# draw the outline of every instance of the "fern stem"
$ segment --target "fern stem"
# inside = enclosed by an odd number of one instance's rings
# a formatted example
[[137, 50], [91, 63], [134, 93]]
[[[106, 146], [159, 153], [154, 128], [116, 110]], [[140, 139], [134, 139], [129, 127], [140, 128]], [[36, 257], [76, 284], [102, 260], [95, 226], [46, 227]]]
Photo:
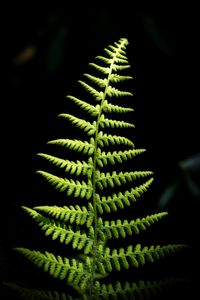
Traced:
[[93, 190], [93, 194], [92, 199], [93, 197], [94, 218], [94, 239], [92, 255], [93, 255], [93, 259], [91, 267], [91, 274], [90, 289], [89, 287], [90, 293], [90, 299], [96, 299], [94, 285], [94, 278], [97, 261], [98, 238], [97, 236], [98, 228], [98, 215], [96, 199], [96, 184], [97, 168], [97, 158], [99, 127], [100, 120], [102, 112], [103, 105], [106, 98], [110, 82], [110, 78], [113, 70], [113, 66], [120, 51], [123, 47], [125, 44], [126, 46], [128, 41], [125, 39], [123, 39], [115, 54], [112, 59], [112, 61], [110, 65], [109, 72], [107, 78], [107, 83], [105, 87], [101, 102], [96, 124], [95, 141], [94, 150], [93, 163], [94, 161], [93, 170], [92, 180]]

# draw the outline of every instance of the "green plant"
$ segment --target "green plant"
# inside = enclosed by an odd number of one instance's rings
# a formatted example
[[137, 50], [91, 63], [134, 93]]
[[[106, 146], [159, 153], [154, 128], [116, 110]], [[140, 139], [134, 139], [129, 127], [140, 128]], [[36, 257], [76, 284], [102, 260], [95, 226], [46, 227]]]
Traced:
[[[116, 117], [134, 110], [120, 104], [122, 98], [124, 103], [133, 94], [115, 87], [132, 78], [124, 73], [130, 67], [126, 54], [127, 39], [121, 39], [112, 46], [108, 46], [105, 50], [105, 56], [97, 56], [98, 63], [91, 63], [95, 75], [84, 74], [87, 80], [79, 82], [87, 93], [87, 101], [71, 96], [67, 96], [80, 110], [88, 113], [88, 120], [66, 113], [58, 115], [82, 131], [82, 140], [65, 138], [53, 140], [47, 143], [66, 151], [71, 151], [75, 153], [75, 157], [83, 160], [66, 160], [66, 155], [62, 157], [41, 153], [38, 154], [54, 167], [54, 173], [43, 171], [37, 172], [54, 188], [66, 196], [66, 206], [40, 206], [32, 208], [22, 207], [37, 223], [46, 235], [70, 248], [74, 253], [73, 257], [65, 257], [48, 252], [42, 252], [25, 248], [15, 248], [23, 255], [37, 266], [55, 278], [63, 280], [74, 289], [76, 296], [72, 299], [143, 299], [151, 297], [164, 286], [173, 284], [174, 280], [170, 279], [156, 281], [122, 282], [118, 280], [113, 283], [110, 275], [114, 271], [119, 271], [123, 269], [136, 268], [147, 263], [152, 263], [186, 246], [181, 244], [156, 245], [144, 246], [134, 242], [131, 237], [136, 235], [167, 215], [167, 212], [160, 212], [140, 218], [128, 220], [117, 217], [120, 212], [135, 203], [139, 197], [147, 191], [153, 180], [152, 171], [124, 171], [119, 167], [127, 168], [126, 163], [143, 153], [146, 149], [137, 149], [129, 138], [119, 134], [124, 129], [134, 128], [133, 124], [120, 119]], [[67, 300], [73, 298], [66, 291], [62, 293], [21, 288], [21, 295], [33, 299]], [[120, 246], [117, 248], [109, 242], [118, 238], [129, 239], [130, 244], [125, 247]], [[115, 115], [115, 119], [110, 119], [109, 114]]]

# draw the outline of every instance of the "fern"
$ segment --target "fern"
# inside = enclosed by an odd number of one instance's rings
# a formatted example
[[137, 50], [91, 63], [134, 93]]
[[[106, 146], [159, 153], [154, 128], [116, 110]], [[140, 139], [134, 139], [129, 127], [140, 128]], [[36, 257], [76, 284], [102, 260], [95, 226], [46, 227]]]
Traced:
[[[136, 202], [140, 196], [147, 191], [153, 180], [153, 172], [143, 170], [121, 171], [117, 169], [119, 165], [130, 161], [143, 153], [146, 149], [136, 149], [132, 140], [125, 136], [118, 134], [124, 129], [134, 128], [134, 124], [123, 120], [124, 114], [132, 112], [132, 108], [120, 104], [126, 102], [132, 93], [120, 89], [115, 86], [133, 78], [124, 72], [130, 67], [126, 54], [127, 39], [123, 38], [105, 49], [105, 55], [96, 57], [95, 63], [90, 63], [95, 75], [84, 74], [85, 80], [79, 80], [80, 84], [89, 96], [88, 100], [83, 100], [69, 94], [67, 98], [88, 115], [87, 121], [71, 114], [63, 113], [58, 115], [74, 126], [78, 128], [82, 134], [82, 139], [57, 139], [49, 141], [48, 144], [70, 150], [81, 154], [83, 160], [69, 160], [49, 154], [39, 153], [40, 157], [59, 170], [64, 170], [64, 175], [53, 174], [42, 170], [37, 171], [53, 188], [71, 198], [73, 203], [66, 206], [38, 206], [33, 208], [23, 207], [26, 212], [33, 218], [46, 236], [78, 251], [77, 257], [73, 258], [64, 257], [48, 252], [42, 252], [21, 247], [15, 249], [35, 265], [41, 268], [51, 276], [60, 280], [64, 280], [67, 284], [73, 287], [78, 294], [77, 299], [122, 299], [142, 299], [149, 298], [165, 285], [169, 285], [174, 280], [129, 282], [104, 283], [104, 278], [109, 281], [113, 270], [119, 271], [123, 269], [136, 268], [142, 265], [155, 262], [185, 247], [181, 244], [157, 245], [141, 245], [132, 241], [130, 237], [137, 235], [167, 215], [167, 212], [161, 212], [131, 220], [115, 218], [115, 212], [122, 210]], [[35, 291], [21, 288], [21, 296], [33, 299], [72, 299], [71, 294], [46, 291]], [[129, 237], [131, 244], [125, 247], [114, 248], [109, 244], [109, 240]], [[110, 118], [110, 114], [116, 115], [116, 119]], [[81, 205], [76, 204], [76, 199], [80, 200]]]

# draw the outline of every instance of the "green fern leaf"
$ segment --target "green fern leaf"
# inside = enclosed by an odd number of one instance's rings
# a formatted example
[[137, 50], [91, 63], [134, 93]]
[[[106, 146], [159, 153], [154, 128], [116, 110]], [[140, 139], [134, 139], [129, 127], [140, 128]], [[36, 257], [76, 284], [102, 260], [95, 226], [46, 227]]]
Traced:
[[83, 73], [83, 75], [96, 84], [101, 88], [105, 88], [108, 82], [108, 80], [106, 78], [102, 79], [98, 77], [85, 73], [84, 75]]
[[104, 262], [109, 260], [111, 265], [118, 271], [120, 271], [122, 267], [126, 269], [129, 268], [130, 264], [137, 268], [140, 266], [138, 265], [144, 265], [147, 261], [152, 263], [156, 260], [157, 260], [186, 247], [186, 245], [172, 245], [172, 244], [164, 246], [159, 246], [143, 247], [143, 249], [142, 249], [140, 244], [136, 244], [134, 251], [132, 246], [128, 246], [127, 251], [123, 248], [110, 250], [110, 248], [106, 247], [104, 256], [101, 261], [104, 265]]
[[98, 281], [95, 282], [96, 288], [96, 293], [100, 299], [109, 299], [111, 298], [117, 300], [122, 300], [120, 299], [129, 300], [137, 300], [154, 299], [159, 296], [163, 294], [164, 291], [169, 290], [174, 288], [172, 287], [179, 285], [182, 287], [189, 281], [187, 279], [177, 278], [170, 278], [168, 279], [164, 279], [156, 281], [157, 280], [151, 281], [150, 280], [146, 281], [141, 280], [138, 282], [130, 283], [126, 281], [123, 284], [118, 281], [114, 284], [108, 283], [110, 284], [102, 284]]
[[4, 284], [13, 290], [14, 290], [19, 294], [21, 298], [27, 300], [27, 299], [32, 300], [78, 300], [78, 298], [75, 298], [63, 292], [54, 291], [42, 290], [35, 289], [31, 288], [29, 288], [12, 283], [8, 282], [7, 282]]
[[90, 115], [95, 117], [96, 116], [100, 113], [99, 112], [98, 106], [94, 106], [88, 103], [73, 96], [69, 95], [67, 96], [66, 97], [66, 98], [70, 99], [79, 106], [80, 106], [80, 108], [84, 110], [90, 114]]
[[100, 66], [97, 64], [93, 63], [89, 63], [90, 66], [94, 67], [97, 71], [102, 72], [102, 73], [107, 75], [108, 73], [109, 75], [110, 69], [109, 67], [104, 67]]
[[103, 93], [101, 90], [100, 92], [95, 89], [88, 84], [80, 80], [79, 79], [79, 83], [94, 97], [96, 101], [101, 101], [103, 97]]
[[107, 46], [114, 52], [117, 53], [118, 56], [122, 58], [126, 59], [126, 54], [125, 49], [122, 48], [124, 48], [122, 44], [119, 44], [117, 42], [115, 46], [111, 45]]
[[153, 181], [153, 178], [150, 178], [149, 180], [135, 188], [131, 188], [131, 190], [126, 190], [124, 193], [120, 192], [118, 194], [114, 193], [110, 196], [107, 197], [105, 196], [100, 197], [100, 195], [96, 193], [96, 199], [98, 211], [101, 215], [104, 213], [104, 209], [108, 214], [112, 211], [117, 211], [119, 207], [119, 209], [124, 209], [125, 206], [130, 206], [131, 202], [136, 202], [139, 197], [145, 192], [146, 192], [149, 187]]
[[84, 130], [87, 134], [88, 135], [93, 135], [95, 133], [96, 127], [95, 128], [96, 122], [94, 121], [92, 125], [91, 123], [82, 119], [81, 119], [69, 114], [59, 114], [59, 116], [67, 119], [73, 124], [77, 127]]
[[111, 74], [109, 79], [110, 79], [111, 82], [117, 83], [132, 79], [132, 78], [131, 76], [127, 76], [115, 74], [113, 74], [115, 73]]
[[[40, 251], [25, 249], [27, 248], [15, 248], [15, 250], [22, 254], [30, 261], [38, 267], [43, 268], [45, 272], [47, 272], [52, 276], [55, 278], [59, 278], [61, 280], [67, 280], [68, 284], [72, 284], [72, 286], [75, 280], [77, 285], [81, 284], [82, 281], [88, 281], [89, 277], [89, 273], [86, 266], [81, 262], [75, 259], [62, 258], [61, 256], [56, 256], [53, 254], [46, 251], [42, 254]], [[77, 281], [77, 275], [79, 280]]]
[[[81, 207], [77, 205], [75, 207], [71, 205], [69, 207], [65, 206], [64, 207], [52, 206], [46, 206], [34, 207], [34, 211], [38, 211], [42, 213], [48, 214], [49, 216], [54, 218], [59, 221], [68, 222], [68, 220], [70, 224], [76, 223], [78, 225], [83, 225], [85, 224], [88, 228], [92, 225], [94, 217], [93, 208], [91, 204], [89, 202], [89, 211], [87, 208], [83, 206]], [[26, 211], [28, 208], [28, 212], [32, 212], [33, 210], [26, 207], [24, 207]]]
[[95, 58], [100, 60], [104, 62], [106, 64], [110, 65], [112, 63], [112, 59], [102, 56], [96, 56]]
[[120, 97], [133, 96], [133, 94], [129, 92], [126, 91], [122, 91], [115, 88], [111, 86], [109, 86], [106, 91], [108, 96], [111, 97]]
[[[112, 271], [139, 267], [147, 263], [153, 263], [186, 247], [184, 244], [177, 244], [144, 246], [139, 243], [130, 242], [131, 245], [126, 248], [117, 245], [114, 249], [109, 247], [109, 240], [120, 238], [117, 242], [121, 243], [121, 238], [130, 238], [151, 226], [167, 215], [165, 211], [130, 220], [117, 218], [115, 212], [131, 205], [148, 190], [153, 180], [153, 171], [130, 169], [124, 164], [124, 169], [115, 169], [116, 165], [131, 160], [144, 152], [143, 148], [137, 148], [131, 140], [123, 135], [112, 134], [112, 131], [123, 131], [134, 128], [134, 124], [126, 122], [124, 118], [125, 113], [131, 113], [133, 109], [122, 105], [134, 93], [120, 89], [123, 82], [132, 78], [126, 71], [130, 67], [126, 53], [126, 47], [129, 41], [123, 38], [104, 49], [104, 55], [97, 56], [95, 61], [89, 64], [94, 74], [85, 73], [83, 78], [88, 81], [78, 80], [90, 102], [68, 94], [67, 98], [73, 102], [80, 111], [86, 112], [89, 116], [89, 121], [67, 113], [62, 113], [58, 116], [64, 118], [70, 123], [72, 127], [81, 129], [85, 134], [82, 140], [65, 138], [53, 139], [47, 143], [55, 150], [62, 150], [62, 156], [43, 153], [37, 154], [49, 163], [49, 167], [53, 167], [59, 175], [40, 170], [36, 171], [57, 191], [63, 193], [68, 203], [61, 207], [44, 205], [31, 208], [24, 206], [22, 207], [37, 224], [45, 236], [71, 250], [73, 258], [66, 257], [46, 251], [42, 252], [21, 247], [15, 249], [23, 255], [36, 266], [46, 272], [52, 277], [63, 281], [74, 289], [78, 295], [76, 300], [113, 299], [143, 299], [150, 297], [163, 286], [163, 282], [140, 281], [136, 283], [107, 283], [102, 284], [101, 280], [112, 275]], [[64, 293], [45, 291], [33, 292], [33, 297], [49, 300], [72, 300], [71, 296]], [[123, 118], [107, 118], [107, 114], [121, 114]], [[73, 151], [73, 156], [68, 156], [68, 152]], [[112, 218], [106, 215], [112, 212]], [[115, 98], [120, 105], [114, 103]], [[56, 253], [60, 252], [58, 247]], [[23, 290], [22, 294], [27, 292]]]
[[[100, 60], [109, 65], [111, 64], [113, 60], [111, 59], [113, 58], [109, 58], [102, 56], [96, 56], [96, 58]], [[119, 58], [115, 58], [115, 62], [119, 64], [126, 64], [125, 68], [126, 67], [127, 69], [127, 64], [129, 68], [131, 66], [129, 65], [128, 64], [128, 60], [126, 59]], [[116, 71], [122, 70], [120, 68], [121, 66], [116, 64], [113, 66], [113, 70]], [[117, 68], [114, 67], [116, 66]]]
[[[87, 237], [86, 233], [82, 233], [79, 231], [74, 231], [68, 226], [63, 222], [59, 221], [53, 220], [42, 215], [36, 211], [32, 209], [25, 207], [23, 207], [31, 216], [38, 224], [45, 233], [46, 236], [52, 236], [52, 240], [60, 239], [59, 240], [60, 242], [66, 244], [72, 243], [72, 247], [75, 249], [76, 248], [80, 250], [84, 248], [87, 244], [87, 250], [85, 250], [87, 255], [91, 249], [93, 244], [94, 232], [93, 228], [90, 224], [88, 236], [89, 235], [91, 237]], [[70, 219], [70, 223], [76, 222], [75, 221], [75, 217], [72, 215]], [[84, 220], [83, 219], [83, 217], [82, 219], [78, 219], [77, 223], [80, 224], [80, 221]]]
[[115, 128], [130, 128], [130, 127], [134, 128], [135, 126], [133, 124], [123, 121], [109, 119], [104, 117], [104, 116], [102, 113], [100, 120], [100, 122], [99, 123], [102, 128], [108, 127]]
[[137, 179], [138, 178], [145, 177], [153, 174], [153, 172], [149, 171], [144, 171], [126, 172], [121, 172], [117, 174], [116, 171], [113, 171], [111, 175], [108, 171], [106, 174], [102, 172], [103, 173], [98, 172], [97, 179], [97, 185], [101, 190], [109, 186], [111, 187], [115, 187], [115, 185], [121, 186], [121, 185], [126, 183], [128, 182], [132, 182], [132, 181]]
[[131, 159], [137, 155], [142, 153], [146, 151], [145, 149], [132, 149], [128, 150], [120, 151], [107, 152], [101, 152], [97, 159], [97, 163], [101, 168], [109, 163], [113, 164], [118, 163], [122, 163], [128, 159]]
[[98, 144], [102, 147], [106, 146], [115, 145], [119, 145], [123, 144], [132, 147], [134, 147], [134, 143], [129, 139], [121, 136], [113, 135], [104, 133], [101, 131], [100, 130], [97, 140]]
[[[114, 284], [102, 284], [98, 281], [95, 281], [96, 299], [111, 299], [120, 300], [122, 299], [127, 300], [138, 299], [142, 300], [149, 299], [154, 299], [161, 295], [164, 291], [172, 289], [178, 285], [182, 288], [186, 284], [188, 284], [188, 280], [180, 278], [169, 278], [164, 280], [152, 281], [145, 281], [141, 280], [134, 283], [130, 283], [126, 281], [122, 283], [118, 281]], [[16, 291], [23, 299], [36, 300], [85, 300], [84, 296], [82, 297], [73, 297], [63, 292], [44, 290], [40, 290], [31, 288], [23, 287], [13, 283], [7, 282], [6, 281], [5, 285], [10, 288]]]
[[89, 159], [90, 164], [83, 161], [82, 162], [77, 160], [76, 162], [63, 159], [50, 155], [42, 153], [38, 153], [38, 155], [44, 158], [56, 166], [60, 168], [64, 168], [65, 171], [70, 173], [71, 174], [76, 174], [77, 176], [82, 175], [87, 175], [88, 178], [91, 178], [92, 174], [93, 165], [91, 159]]
[[61, 192], [67, 191], [66, 192], [68, 196], [69, 196], [73, 194], [75, 197], [79, 197], [79, 195], [82, 199], [84, 197], [88, 200], [91, 198], [93, 189], [92, 190], [92, 185], [90, 180], [89, 179], [87, 184], [85, 181], [83, 181], [81, 182], [77, 180], [75, 181], [72, 179], [69, 180], [56, 176], [44, 171], [37, 171], [37, 173], [41, 175], [56, 189]]
[[90, 143], [86, 141], [77, 140], [65, 139], [58, 139], [49, 141], [48, 144], [52, 144], [62, 146], [60, 147], [64, 147], [83, 153], [81, 154], [85, 154], [92, 155], [94, 152], [94, 146], [93, 142], [94, 140], [92, 137], [90, 140]]
[[[100, 55], [99, 55], [97, 56], [96, 57], [96, 58], [101, 60], [107, 64], [110, 65], [112, 63], [112, 59], [110, 58], [105, 57]], [[124, 58], [117, 58], [116, 56], [115, 61], [116, 63], [123, 64], [128, 64], [128, 60]]]
[[148, 227], [168, 214], [167, 212], [163, 212], [159, 213], [148, 216], [142, 218], [138, 218], [135, 220], [128, 221], [123, 219], [123, 223], [121, 220], [114, 221], [116, 220], [108, 221], [102, 221], [102, 230], [105, 231], [105, 236], [110, 239], [114, 237], [116, 238], [120, 237], [120, 236], [124, 238], [128, 235], [132, 235], [133, 233], [138, 234], [140, 233], [140, 230], [146, 230], [147, 228]]
[[107, 102], [107, 100], [104, 101], [104, 105], [102, 109], [102, 110], [107, 113], [114, 113], [112, 112], [121, 113], [126, 113], [134, 111], [132, 108], [123, 107], [118, 105], [114, 105], [110, 103]]

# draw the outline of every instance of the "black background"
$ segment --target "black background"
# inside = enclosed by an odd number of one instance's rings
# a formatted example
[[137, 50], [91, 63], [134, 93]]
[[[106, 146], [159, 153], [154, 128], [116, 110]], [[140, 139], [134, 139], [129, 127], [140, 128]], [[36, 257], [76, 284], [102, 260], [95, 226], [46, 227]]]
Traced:
[[[1, 12], [1, 51], [0, 56], [2, 80], [1, 97], [1, 138], [2, 190], [1, 194], [2, 234], [1, 240], [2, 262], [2, 280], [8, 280], [12, 267], [12, 255], [10, 249], [23, 242], [25, 233], [23, 215], [20, 211], [20, 205], [35, 206], [35, 189], [39, 187], [34, 174], [38, 167], [36, 153], [41, 152], [46, 142], [57, 133], [57, 114], [67, 109], [65, 95], [74, 92], [74, 84], [87, 69], [87, 65], [96, 55], [101, 54], [103, 48], [123, 37], [129, 38], [129, 44], [127, 52], [132, 68], [131, 72], [134, 78], [131, 87], [134, 92], [133, 106], [135, 110], [133, 117], [137, 128], [134, 132], [138, 147], [145, 147], [148, 151], [145, 163], [147, 167], [155, 172], [155, 182], [149, 195], [154, 209], [163, 193], [169, 186], [177, 183], [178, 187], [172, 195], [168, 206], [171, 216], [161, 235], [171, 236], [172, 240], [179, 240], [191, 244], [195, 255], [197, 237], [196, 222], [198, 199], [188, 187], [184, 174], [180, 168], [180, 162], [199, 153], [199, 109], [198, 72], [199, 68], [197, 52], [198, 36], [198, 19], [196, 8], [183, 3], [177, 6], [163, 3], [155, 8], [150, 5], [135, 5], [131, 3], [122, 5], [90, 5], [76, 4], [64, 7], [42, 8], [29, 3], [21, 7], [3, 8]], [[191, 266], [195, 264], [190, 255]], [[29, 236], [32, 240], [33, 231]]]

